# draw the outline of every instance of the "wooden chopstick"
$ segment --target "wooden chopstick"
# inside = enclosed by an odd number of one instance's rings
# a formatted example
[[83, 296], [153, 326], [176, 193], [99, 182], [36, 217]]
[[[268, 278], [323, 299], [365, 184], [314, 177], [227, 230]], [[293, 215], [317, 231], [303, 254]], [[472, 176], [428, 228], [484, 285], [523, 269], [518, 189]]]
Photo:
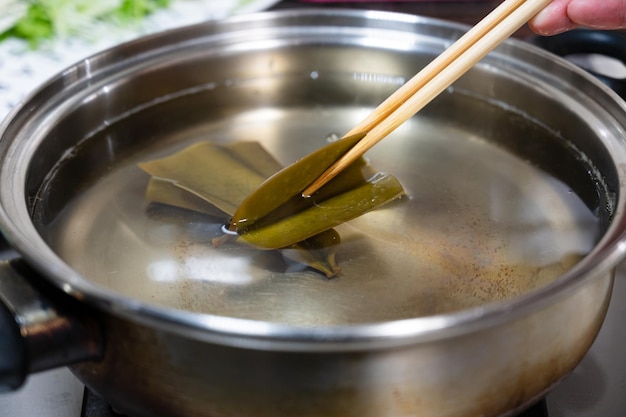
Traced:
[[506, 0], [494, 10], [383, 102], [367, 117], [348, 132], [345, 136], [367, 131], [363, 138], [305, 189], [302, 194], [305, 198], [311, 195], [335, 176], [430, 102], [496, 47], [520, 28], [552, 0]]

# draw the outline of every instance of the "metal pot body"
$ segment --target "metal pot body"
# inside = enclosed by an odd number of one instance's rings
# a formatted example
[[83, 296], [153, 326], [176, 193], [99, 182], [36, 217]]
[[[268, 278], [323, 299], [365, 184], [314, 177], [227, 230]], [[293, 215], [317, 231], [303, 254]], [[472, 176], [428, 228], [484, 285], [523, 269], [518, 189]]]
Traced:
[[[0, 197], [3, 234], [25, 265], [30, 281], [45, 283], [46, 291], [71, 300], [100, 323], [104, 346], [95, 360], [72, 365], [73, 372], [120, 412], [133, 416], [392, 416], [449, 417], [511, 415], [528, 406], [573, 369], [589, 348], [601, 325], [610, 298], [614, 268], [623, 255], [626, 114], [622, 100], [581, 71], [529, 45], [511, 40], [495, 51], [423, 113], [447, 131], [463, 130], [470, 144], [477, 136], [501, 137], [502, 148], [548, 168], [596, 213], [602, 232], [588, 254], [556, 280], [507, 292], [517, 284], [504, 273], [493, 287], [503, 291], [485, 301], [446, 310], [412, 310], [429, 306], [427, 297], [391, 310], [393, 287], [381, 287], [376, 304], [352, 303], [349, 309], [337, 309], [337, 289], [316, 297], [319, 281], [296, 287], [282, 302], [305, 309], [318, 302], [316, 314], [307, 313], [292, 321], [281, 321], [280, 311], [255, 316], [255, 300], [265, 293], [257, 286], [247, 291], [249, 316], [231, 316], [215, 309], [220, 300], [194, 300], [194, 291], [177, 289], [175, 301], [152, 302], [151, 289], [138, 284], [140, 270], [125, 269], [121, 286], [113, 290], [93, 278], [111, 259], [96, 256], [117, 242], [85, 240], [84, 228], [69, 229], [61, 243], [46, 238], [49, 224], [77, 197], [127, 159], [134, 165], [143, 148], [166, 149], [182, 137], [203, 137], [208, 126], [216, 139], [264, 137], [267, 143], [291, 143], [294, 133], [319, 137], [322, 123], [331, 126], [326, 133], [347, 131], [364, 110], [374, 106], [466, 29], [444, 22], [397, 14], [313, 10], [255, 15], [181, 29], [126, 44], [76, 64], [42, 87], [4, 122], [0, 144], [2, 163]], [[535, 130], [515, 130], [520, 119], [554, 133], [560, 148], [533, 137]], [[487, 122], [481, 109], [466, 103], [484, 103], [517, 116]], [[91, 224], [106, 211], [85, 210], [75, 224]], [[571, 149], [574, 157], [556, 158], [554, 150]], [[341, 295], [347, 297], [364, 286], [357, 281]], [[402, 162], [402, 151], [378, 159]], [[386, 278], [385, 274], [362, 273], [364, 279]], [[112, 203], [117, 198], [104, 194], [94, 199]], [[20, 314], [22, 327], [34, 314]], [[458, 285], [464, 285], [464, 271], [458, 271]], [[390, 269], [389, 276], [400, 277], [404, 274]], [[296, 109], [285, 115], [276, 109]], [[132, 227], [121, 230], [134, 237]], [[20, 315], [19, 305], [9, 309]]]
[[381, 349], [335, 352], [269, 351], [208, 343], [108, 315], [105, 320], [107, 344], [103, 360], [97, 363], [87, 362], [72, 367], [73, 372], [91, 388], [104, 397], [120, 414], [134, 416], [319, 416], [433, 416], [442, 417], [515, 415], [538, 399], [573, 369], [586, 353], [600, 328], [610, 299], [612, 276], [607, 274], [574, 291], [562, 300], [525, 316], [484, 329], [450, 338]]

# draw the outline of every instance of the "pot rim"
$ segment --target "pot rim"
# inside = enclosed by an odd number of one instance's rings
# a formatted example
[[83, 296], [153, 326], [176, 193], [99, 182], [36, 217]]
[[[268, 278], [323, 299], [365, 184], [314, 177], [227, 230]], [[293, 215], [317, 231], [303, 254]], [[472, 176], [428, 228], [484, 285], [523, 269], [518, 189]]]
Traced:
[[[198, 24], [143, 37], [96, 54], [68, 68], [37, 89], [5, 118], [0, 127], [0, 156], [5, 162], [1, 172], [0, 182], [11, 181], [12, 190], [0, 189], [0, 229], [11, 246], [18, 251], [27, 263], [64, 292], [92, 306], [127, 319], [202, 340], [233, 346], [272, 350], [329, 351], [383, 348], [436, 340], [456, 336], [499, 324], [546, 307], [590, 281], [610, 272], [626, 253], [626, 217], [624, 195], [625, 180], [620, 181], [620, 196], [617, 200], [611, 225], [591, 252], [569, 271], [548, 285], [515, 298], [449, 313], [394, 321], [313, 328], [196, 313], [147, 304], [93, 284], [58, 258], [38, 234], [32, 224], [25, 202], [15, 197], [20, 188], [23, 194], [27, 171], [14, 169], [20, 164], [11, 158], [15, 140], [10, 135], [14, 124], [27, 123], [29, 114], [35, 112], [38, 100], [67, 74], [78, 74], [72, 83], [87, 79], [93, 71], [111, 69], [107, 57], [150, 53], [155, 46], [172, 46], [181, 41], [193, 41], [193, 34], [213, 34], [233, 23], [256, 23], [274, 19], [327, 18], [338, 16], [356, 19], [382, 19], [417, 25], [430, 25], [458, 36], [466, 30], [467, 26], [435, 19], [399, 13], [354, 10], [299, 9], [267, 12], [236, 16], [222, 21]], [[505, 41], [505, 47], [539, 58], [553, 66], [575, 73], [609, 105], [606, 111], [616, 116], [626, 113], [626, 105], [616, 94], [584, 72], [568, 62], [524, 42], [513, 39]], [[621, 178], [626, 178], [626, 156], [620, 154], [615, 165]], [[85, 70], [85, 65], [91, 65], [90, 71]]]

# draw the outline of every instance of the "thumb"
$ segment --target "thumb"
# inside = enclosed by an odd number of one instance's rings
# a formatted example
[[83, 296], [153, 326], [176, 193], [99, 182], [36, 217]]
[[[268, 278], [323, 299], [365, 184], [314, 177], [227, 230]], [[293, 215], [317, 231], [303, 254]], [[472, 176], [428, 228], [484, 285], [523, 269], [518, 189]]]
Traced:
[[568, 15], [568, 8], [571, 1], [577, 1], [575, 0], [553, 0], [547, 6], [532, 19], [530, 20], [529, 25], [532, 30], [539, 34], [546, 35], [551, 35], [569, 30], [579, 26], [574, 22], [572, 21]]

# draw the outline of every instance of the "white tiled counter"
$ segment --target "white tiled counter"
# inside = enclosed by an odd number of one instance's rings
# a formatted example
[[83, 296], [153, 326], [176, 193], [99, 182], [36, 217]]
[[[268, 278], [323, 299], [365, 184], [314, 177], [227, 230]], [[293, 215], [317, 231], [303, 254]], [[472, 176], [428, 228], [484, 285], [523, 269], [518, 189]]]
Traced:
[[[89, 32], [81, 36], [55, 40], [43, 44], [34, 51], [24, 40], [10, 39], [0, 43], [0, 121], [35, 88], [65, 68], [95, 53], [120, 43], [147, 34], [213, 19], [218, 19], [237, 14], [261, 11], [275, 4], [279, 0], [173, 0], [169, 8], [158, 11], [147, 17], [141, 23], [118, 26], [103, 23], [89, 28]], [[4, 3], [0, 0], [0, 15]]]

